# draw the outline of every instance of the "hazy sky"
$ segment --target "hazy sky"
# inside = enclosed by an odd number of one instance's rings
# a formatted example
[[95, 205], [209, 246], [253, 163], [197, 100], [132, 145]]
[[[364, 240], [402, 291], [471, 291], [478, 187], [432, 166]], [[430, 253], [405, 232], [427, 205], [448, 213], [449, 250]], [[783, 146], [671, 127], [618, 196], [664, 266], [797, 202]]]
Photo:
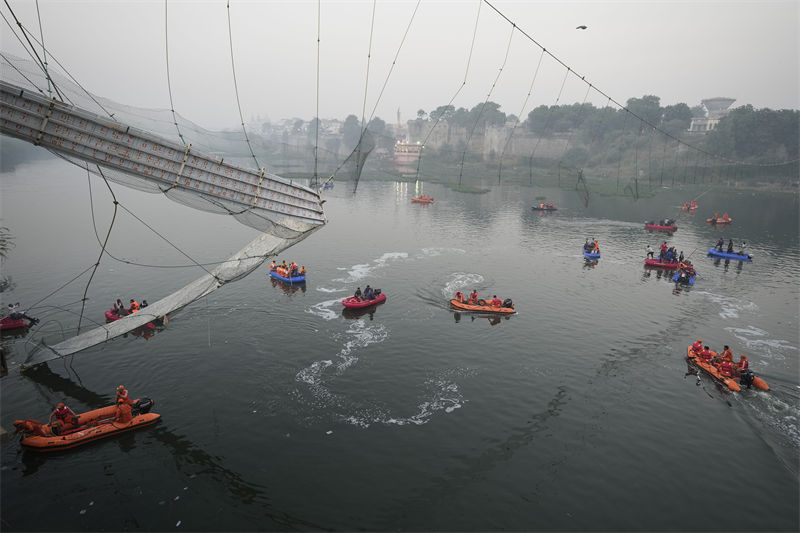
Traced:
[[[660, 97], [662, 106], [682, 102], [694, 107], [704, 98], [723, 96], [737, 99], [733, 106], [750, 104], [757, 108], [800, 109], [799, 58], [800, 1], [633, 0], [625, 2], [493, 0], [490, 5], [476, 1], [421, 0], [412, 22], [417, 0], [378, 0], [373, 19], [373, 1], [322, 0], [320, 11], [317, 1], [229, 1], [237, 82], [245, 121], [257, 115], [274, 121], [289, 117], [313, 118], [317, 107], [317, 41], [319, 16], [319, 115], [329, 119], [373, 114], [394, 124], [399, 110], [403, 121], [448, 103], [464, 84], [453, 105], [470, 108], [490, 97], [508, 114], [525, 115], [535, 106], [555, 104], [567, 69], [545, 55], [528, 103], [522, 108], [542, 52], [522, 31], [603, 92], [623, 104], [628, 98], [652, 94]], [[169, 108], [165, 53], [165, 33], [169, 43], [170, 76], [175, 110], [190, 119], [209, 128], [233, 127], [239, 123], [231, 66], [226, 0], [168, 1], [165, 26], [165, 1], [105, 1], [38, 0], [45, 45], [89, 91], [132, 106]], [[22, 23], [38, 37], [36, 3], [32, 0], [7, 0]], [[589, 85], [569, 74], [558, 104], [583, 102]], [[23, 57], [22, 47], [2, 20], [2, 50]], [[604, 107], [608, 99], [591, 89], [587, 100]], [[0, 11], [11, 20], [6, 4], [0, 5]], [[518, 26], [515, 31], [497, 10]]]

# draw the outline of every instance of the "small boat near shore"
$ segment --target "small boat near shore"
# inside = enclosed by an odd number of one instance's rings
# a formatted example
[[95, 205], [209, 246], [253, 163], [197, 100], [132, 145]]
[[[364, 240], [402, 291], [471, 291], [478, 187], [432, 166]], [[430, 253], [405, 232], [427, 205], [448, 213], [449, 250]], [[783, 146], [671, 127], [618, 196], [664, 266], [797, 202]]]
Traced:
[[434, 199], [428, 196], [421, 196], [419, 197], [412, 197], [411, 200], [413, 202], [425, 204], [432, 204], [436, 201]]

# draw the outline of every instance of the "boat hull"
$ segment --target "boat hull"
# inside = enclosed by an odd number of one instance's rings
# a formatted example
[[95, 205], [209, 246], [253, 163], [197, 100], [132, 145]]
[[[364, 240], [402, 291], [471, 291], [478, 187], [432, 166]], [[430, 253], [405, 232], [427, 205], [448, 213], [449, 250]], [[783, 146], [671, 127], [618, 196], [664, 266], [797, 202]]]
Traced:
[[30, 435], [22, 438], [21, 443], [24, 447], [41, 452], [52, 452], [72, 448], [156, 423], [160, 418], [160, 414], [147, 412], [136, 415], [127, 423], [122, 423], [114, 420], [116, 409], [114, 405], [80, 414], [76, 425], [71, 428], [67, 428], [67, 433], [54, 436], [50, 424], [41, 425], [43, 435]]
[[743, 261], [751, 261], [752, 257], [750, 254], [741, 254], [731, 253], [720, 251], [714, 248], [708, 250], [708, 255], [718, 257], [729, 259], [733, 259]]
[[722, 219], [720, 218], [716, 219], [712, 218], [708, 218], [707, 220], [706, 218], [706, 222], [712, 224], [727, 224], [732, 222], [732, 218], [726, 219]]
[[354, 297], [350, 297], [342, 300], [342, 305], [349, 309], [360, 309], [368, 307], [374, 305], [382, 303], [386, 300], [387, 296], [383, 292], [374, 299], [370, 300], [358, 299]]
[[[735, 377], [729, 377], [723, 376], [715, 366], [702, 360], [692, 349], [691, 345], [687, 347], [687, 358], [691, 364], [707, 373], [716, 381], [733, 391], [741, 391], [741, 385]], [[752, 386], [765, 391], [771, 390], [765, 380], [757, 376], [753, 376]], [[718, 355], [712, 351], [712, 352], [712, 356]]]
[[557, 209], [558, 208], [552, 207], [544, 207], [532, 206], [532, 210], [539, 211], [556, 211]]
[[588, 252], [584, 249], [582, 249], [583, 254], [585, 258], [590, 259], [598, 259], [602, 256], [601, 255], [598, 251], [597, 253], [592, 252]]
[[416, 197], [412, 197], [411, 200], [412, 202], [426, 204], [432, 204], [436, 201], [433, 199], [425, 199]]
[[681, 278], [680, 273], [678, 272], [677, 271], [673, 277], [673, 282], [678, 283], [682, 283], [690, 285], [694, 285], [696, 277], [697, 276], [694, 276], [686, 278]]
[[672, 232], [677, 231], [678, 227], [675, 225], [666, 226], [653, 224], [645, 224], [645, 229], [651, 230], [658, 231]]
[[305, 275], [293, 277], [286, 277], [282, 276], [275, 271], [269, 271], [269, 276], [280, 281], [292, 284], [305, 283], [306, 279]]
[[10, 317], [3, 317], [0, 321], [0, 331], [13, 330], [30, 327], [29, 323], [23, 319], [13, 319]]
[[678, 262], [669, 263], [665, 262], [655, 259], [645, 258], [645, 266], [661, 268], [666, 269], [677, 269], [679, 265]]
[[[112, 322], [125, 317], [121, 317], [113, 312], [113, 309], [110, 309], [105, 312], [105, 317], [108, 322]], [[157, 326], [152, 322], [149, 322], [141, 326], [143, 328], [153, 329]]]
[[[454, 309], [464, 312], [470, 312], [487, 313], [503, 315], [508, 315], [516, 313], [515, 309], [506, 307], [495, 307], [487, 303], [486, 305], [478, 305], [461, 302], [455, 299], [450, 299], [450, 306]], [[478, 300], [479, 302], [484, 300]]]

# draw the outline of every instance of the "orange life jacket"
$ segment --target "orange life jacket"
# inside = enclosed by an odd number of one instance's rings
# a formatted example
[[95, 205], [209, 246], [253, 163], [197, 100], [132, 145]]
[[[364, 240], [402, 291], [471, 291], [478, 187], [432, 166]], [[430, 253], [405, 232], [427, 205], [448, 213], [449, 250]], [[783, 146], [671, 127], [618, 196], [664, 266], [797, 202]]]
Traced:
[[742, 359], [736, 363], [737, 368], [741, 370], [747, 370], [749, 367], [749, 362], [747, 358], [742, 357]]
[[702, 350], [702, 344], [698, 342], [695, 342], [692, 346], [692, 351], [697, 352], [703, 351]]
[[712, 358], [712, 354], [710, 350], [703, 349], [705, 350], [701, 351], [700, 356], [704, 361], [709, 362], [710, 362]]
[[130, 313], [134, 313], [138, 311], [139, 310], [139, 306], [138, 302], [134, 301], [130, 303]]
[[720, 365], [719, 369], [720, 373], [724, 376], [730, 377], [733, 372], [733, 367], [730, 360], [724, 359]]
[[116, 418], [119, 422], [124, 423], [130, 422], [132, 418], [132, 413], [130, 405], [125, 403], [118, 403], [116, 410]]

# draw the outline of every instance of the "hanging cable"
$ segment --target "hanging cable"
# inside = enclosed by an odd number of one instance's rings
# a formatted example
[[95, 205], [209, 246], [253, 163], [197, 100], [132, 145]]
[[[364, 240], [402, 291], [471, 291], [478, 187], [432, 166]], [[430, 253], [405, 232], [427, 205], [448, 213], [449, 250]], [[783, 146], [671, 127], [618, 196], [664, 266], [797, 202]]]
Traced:
[[35, 2], [40, 35], [42, 46], [44, 72], [45, 70], [48, 87], [48, 93], [52, 98], [52, 90], [50, 82], [50, 78], [48, 72], [47, 54], [46, 49], [44, 45], [44, 40], [43, 31], [40, 12], [39, 5], [39, 0], [36, 0]]
[[[467, 150], [473, 134], [479, 123], [483, 112], [502, 73], [507, 61], [516, 27], [513, 24], [510, 32], [504, 59], [494, 80], [488, 93], [486, 98], [478, 112], [476, 119], [468, 135], [462, 156], [459, 173], [459, 185], [461, 185], [464, 164]], [[484, 129], [486, 127], [484, 122]]]
[[231, 62], [236, 100], [244, 136], [250, 153], [254, 160], [258, 169], [262, 168], [254, 153], [246, 130], [241, 108], [239, 96], [237, 80], [236, 76], [233, 50], [232, 35], [230, 12], [230, 0], [227, 0], [227, 15], [229, 39]]
[[166, 73], [170, 105], [173, 121], [177, 131], [177, 134], [184, 146], [187, 144], [181, 132], [177, 119], [174, 107], [170, 76], [169, 55], [168, 26], [168, 0], [164, 0], [165, 14], [165, 49]]
[[507, 139], [499, 160], [498, 177], [498, 183], [500, 183], [502, 170], [502, 165], [505, 153], [517, 128], [522, 122], [522, 117], [524, 113], [524, 110], [531, 95], [535, 82], [537, 78], [544, 54], [544, 49], [540, 55], [527, 95], [524, 100], [518, 116], [518, 120], [514, 125]]
[[[478, 6], [471, 44], [463, 81], [442, 112], [436, 119], [435, 123], [430, 128], [421, 145], [423, 150], [434, 130], [444, 116], [447, 109], [451, 108], [453, 102], [466, 84], [471, 62], [471, 60], [474, 49], [481, 9], [483, 0], [478, 0]], [[415, 180], [419, 180], [419, 177], [423, 153], [420, 150], [416, 172]]]

